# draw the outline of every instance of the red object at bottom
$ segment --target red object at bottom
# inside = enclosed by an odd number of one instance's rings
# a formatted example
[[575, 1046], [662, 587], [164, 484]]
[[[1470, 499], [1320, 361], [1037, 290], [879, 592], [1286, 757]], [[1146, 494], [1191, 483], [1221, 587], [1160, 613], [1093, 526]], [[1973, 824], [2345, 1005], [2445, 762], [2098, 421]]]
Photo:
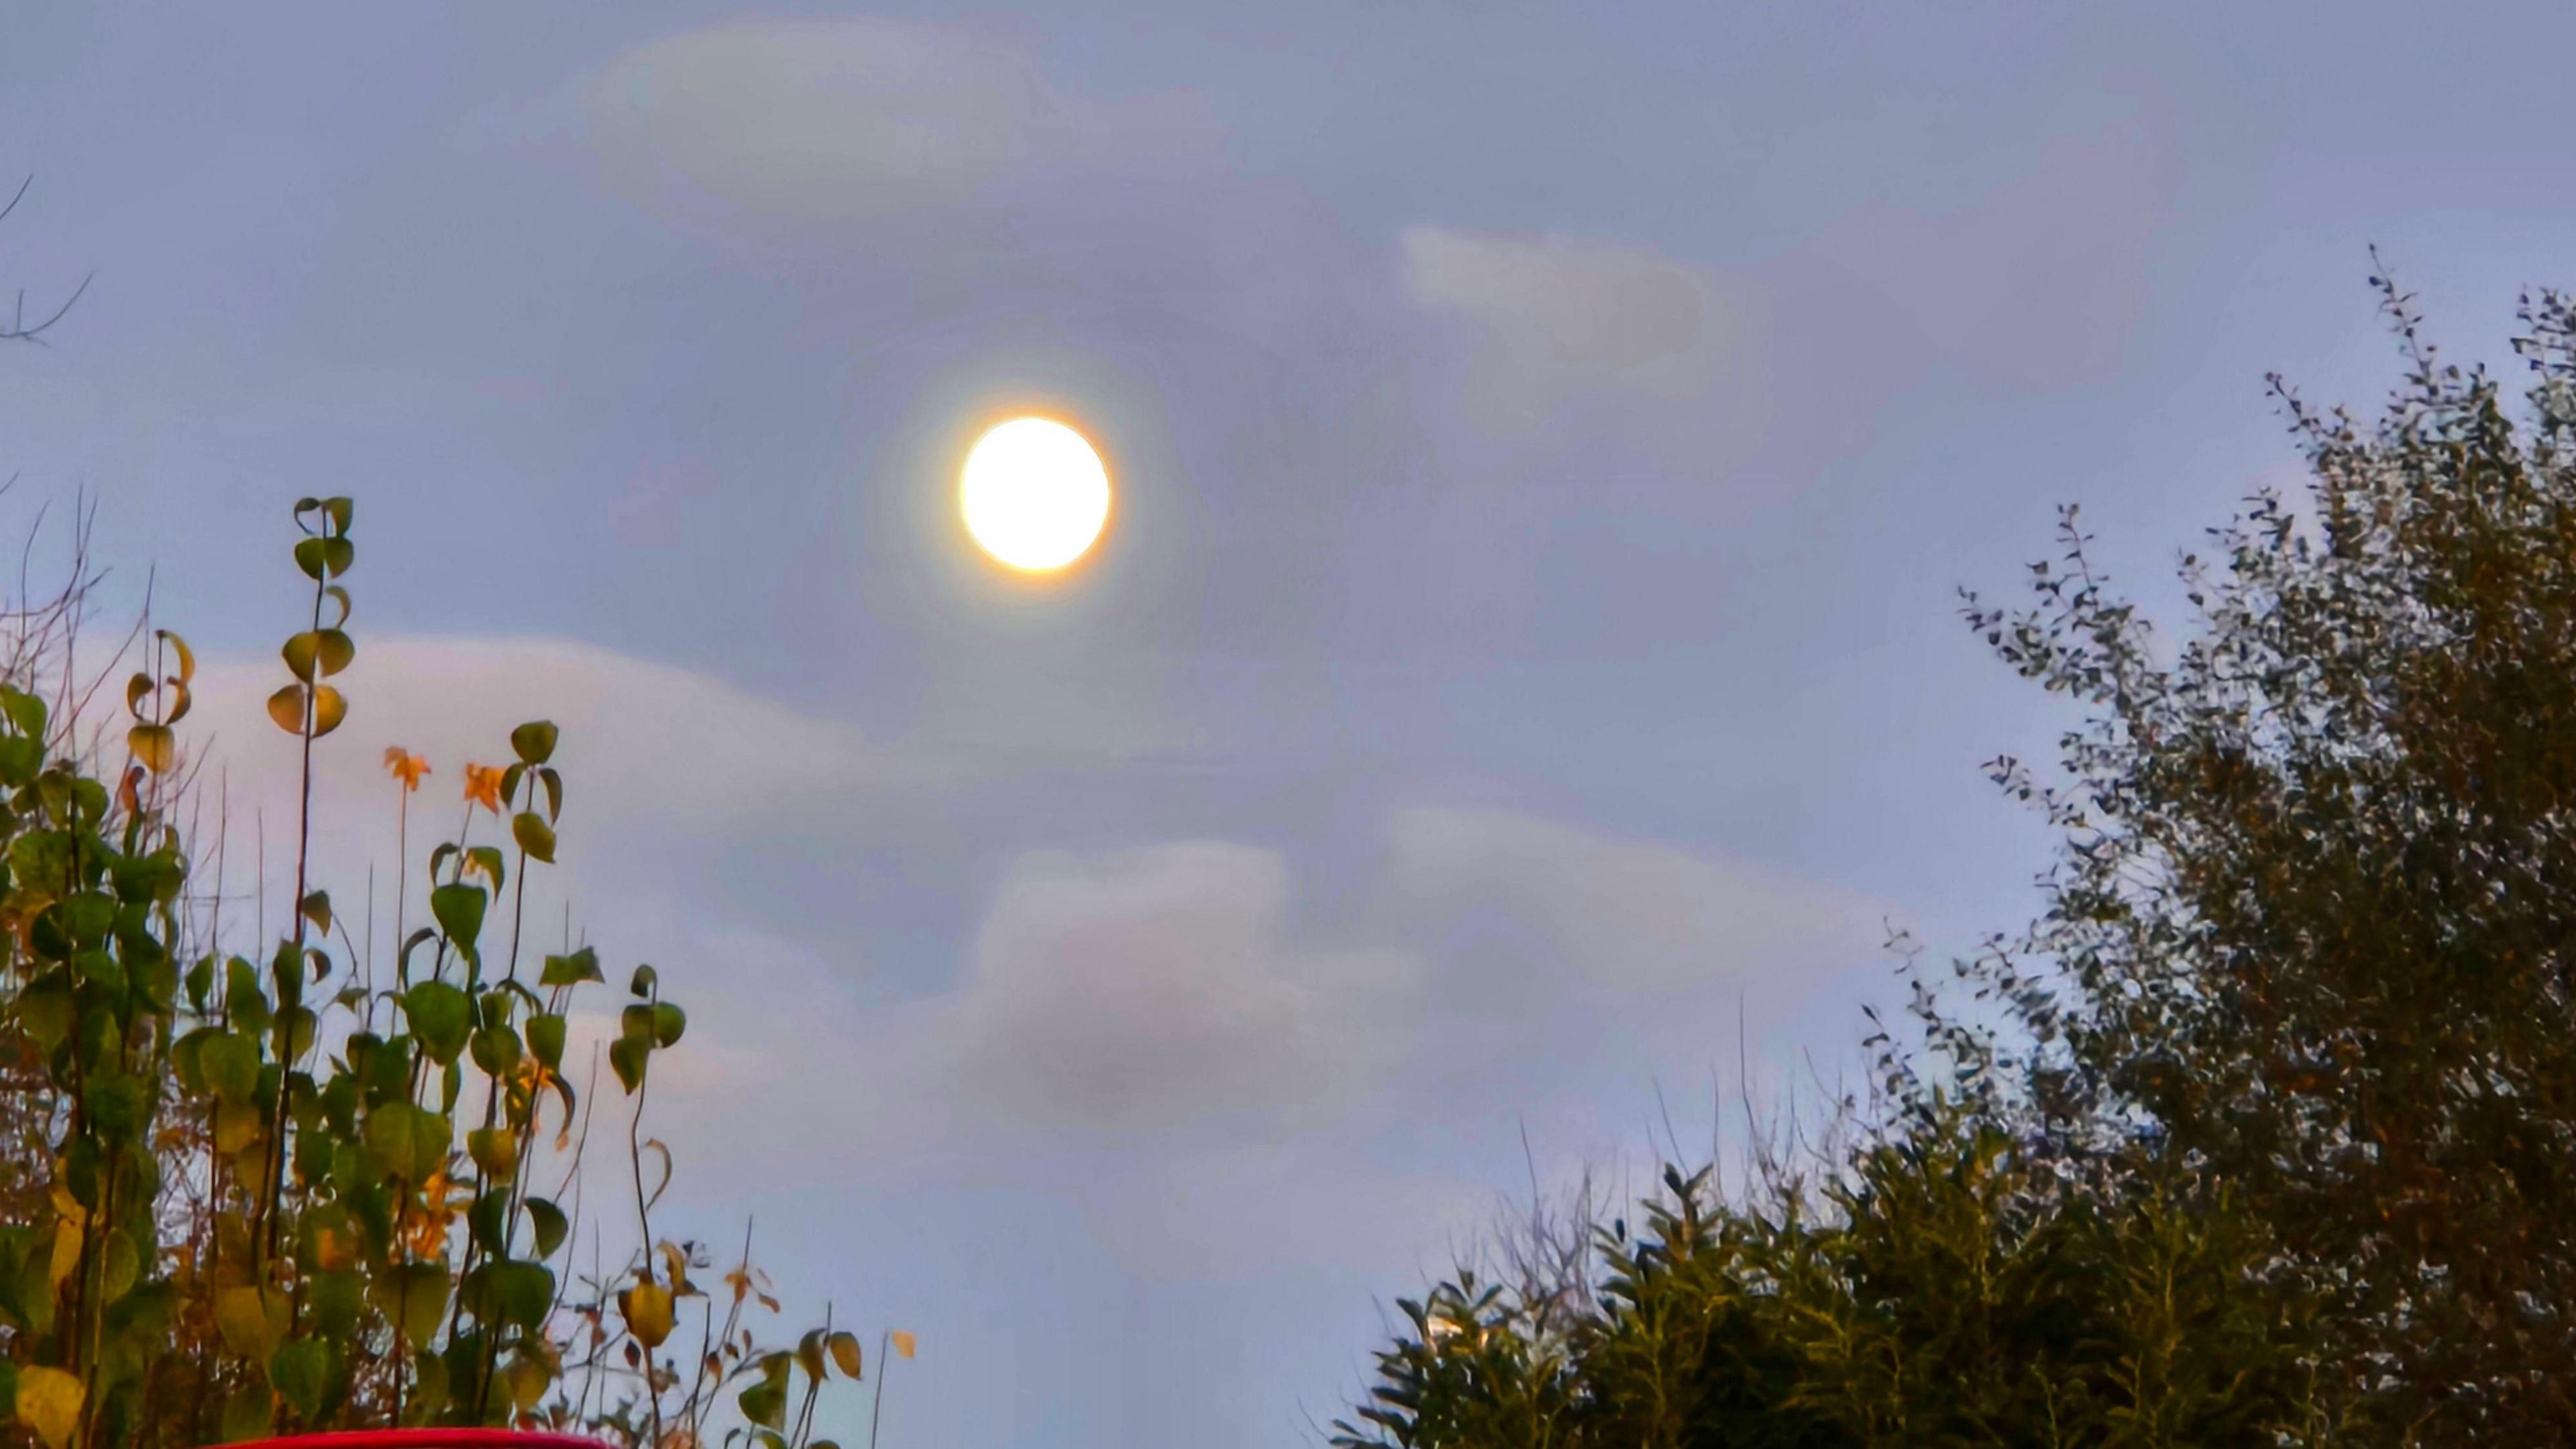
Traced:
[[226, 1449], [612, 1449], [601, 1440], [552, 1432], [462, 1427], [339, 1431], [244, 1441]]

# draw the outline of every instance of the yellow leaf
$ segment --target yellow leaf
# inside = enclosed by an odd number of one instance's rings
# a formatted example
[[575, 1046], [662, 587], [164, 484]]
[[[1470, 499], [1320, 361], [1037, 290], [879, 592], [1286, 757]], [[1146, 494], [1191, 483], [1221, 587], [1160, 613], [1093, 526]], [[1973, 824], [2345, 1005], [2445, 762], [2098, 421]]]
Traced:
[[265, 1364], [286, 1332], [290, 1305], [282, 1293], [253, 1286], [219, 1289], [213, 1296], [214, 1318], [225, 1344], [235, 1354], [253, 1363]]
[[218, 1102], [215, 1115], [215, 1144], [218, 1152], [228, 1157], [246, 1150], [259, 1136], [264, 1122], [257, 1106], [247, 1102]]
[[35, 1431], [49, 1449], [64, 1449], [77, 1427], [85, 1395], [85, 1386], [77, 1376], [59, 1369], [47, 1367], [25, 1367], [18, 1371], [15, 1409], [18, 1419]]
[[671, 1281], [673, 1294], [678, 1297], [704, 1296], [687, 1277], [688, 1258], [685, 1252], [676, 1244], [666, 1241], [658, 1244], [658, 1249], [665, 1262], [667, 1274]]
[[526, 1414], [536, 1406], [554, 1379], [554, 1374], [544, 1364], [527, 1357], [517, 1357], [503, 1370], [503, 1378], [515, 1409], [520, 1414]]
[[130, 1234], [120, 1228], [110, 1233], [105, 1243], [101, 1283], [102, 1300], [111, 1303], [124, 1296], [139, 1276], [142, 1264], [140, 1252]]
[[166, 773], [176, 761], [175, 734], [166, 726], [155, 724], [143, 724], [129, 730], [129, 748], [135, 759], [154, 774]]
[[49, 1273], [51, 1285], [57, 1290], [76, 1273], [84, 1244], [83, 1230], [71, 1221], [64, 1220], [57, 1223], [51, 1250]]
[[675, 1320], [674, 1302], [670, 1291], [650, 1281], [633, 1285], [619, 1293], [618, 1300], [621, 1314], [633, 1336], [649, 1350], [656, 1348], [672, 1333]]
[[290, 734], [302, 734], [304, 726], [305, 700], [305, 687], [300, 684], [290, 684], [273, 693], [266, 702], [266, 707], [273, 721]]
[[854, 1381], [862, 1378], [862, 1359], [860, 1345], [855, 1335], [845, 1331], [832, 1333], [827, 1342], [834, 1362], [845, 1376]]
[[315, 688], [315, 715], [314, 736], [318, 738], [334, 731], [345, 718], [347, 707], [345, 697], [334, 686], [322, 685]]
[[170, 645], [178, 657], [179, 671], [177, 680], [184, 683], [193, 678], [194, 666], [193, 652], [181, 636], [169, 630], [156, 630], [156, 636]]
[[917, 1342], [914, 1334], [904, 1331], [895, 1331], [890, 1336], [893, 1347], [898, 1355], [907, 1360], [914, 1359]]

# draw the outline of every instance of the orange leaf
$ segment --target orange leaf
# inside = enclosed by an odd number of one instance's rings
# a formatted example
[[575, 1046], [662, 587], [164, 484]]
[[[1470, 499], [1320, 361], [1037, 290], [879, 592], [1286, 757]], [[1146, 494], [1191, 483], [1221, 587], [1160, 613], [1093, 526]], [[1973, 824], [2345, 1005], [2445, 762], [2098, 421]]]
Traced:
[[501, 769], [469, 763], [465, 767], [464, 799], [471, 804], [479, 804], [498, 815], [502, 810], [500, 789], [505, 772]]
[[421, 779], [432, 772], [426, 758], [408, 753], [402, 746], [388, 747], [384, 757], [389, 773], [401, 783], [406, 792], [416, 791]]

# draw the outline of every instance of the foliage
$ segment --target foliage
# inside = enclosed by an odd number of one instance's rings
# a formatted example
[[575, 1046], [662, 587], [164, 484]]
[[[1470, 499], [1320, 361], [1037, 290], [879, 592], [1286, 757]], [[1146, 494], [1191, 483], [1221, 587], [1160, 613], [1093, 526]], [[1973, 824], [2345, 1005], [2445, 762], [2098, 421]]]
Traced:
[[2407, 360], [2406, 382], [2376, 424], [2311, 409], [2274, 381], [2313, 470], [2309, 515], [2266, 493], [2181, 565], [2198, 626], [2171, 654], [2092, 567], [2071, 509], [2063, 559], [2034, 565], [2029, 609], [1968, 604], [1968, 620], [2008, 664], [2082, 708], [2052, 781], [2002, 758], [1996, 782], [2044, 812], [2064, 841], [2036, 924], [1955, 967], [1968, 1001], [1918, 982], [1919, 1050], [1877, 1035], [1892, 1112], [1803, 1183], [1722, 1205], [1676, 1173], [1641, 1245], [1605, 1239], [1599, 1307], [1570, 1322], [1536, 1322], [1523, 1295], [1448, 1284], [1407, 1310], [1415, 1331], [1390, 1349], [1351, 1445], [2537, 1443], [2576, 1439], [2576, 1054], [2569, 1051], [2576, 879], [2576, 307], [2554, 293], [2526, 300], [2519, 350], [2536, 377], [2518, 421], [2492, 377], [2439, 361], [2402, 292], [2375, 279]]
[[1689, 1178], [1670, 1168], [1633, 1242], [1622, 1223], [1598, 1231], [1598, 1310], [1569, 1321], [1530, 1306], [1554, 1295], [1478, 1284], [1470, 1274], [1401, 1305], [1412, 1331], [1379, 1355], [1379, 1382], [1337, 1445], [1450, 1446], [1832, 1449], [1909, 1445], [2108, 1446], [2265, 1444], [2313, 1439], [2296, 1304], [2243, 1274], [2258, 1229], [2227, 1202], [2189, 1203], [2168, 1185], [2137, 1181], [2112, 1194], [2058, 1180], [1992, 1123], [1946, 1109], [1902, 1137], [1877, 1140], [1813, 1195], [1777, 1190], [1758, 1203], [1720, 1204], [1705, 1171]]
[[[619, 1272], [581, 1274], [573, 1255], [585, 1232], [597, 1257], [605, 1224], [583, 1210], [581, 1161], [594, 1108], [565, 1061], [577, 999], [606, 986], [592, 947], [537, 953], [527, 939], [529, 883], [562, 849], [566, 787], [554, 724], [535, 721], [511, 732], [507, 765], [467, 764], [459, 828], [425, 857], [426, 923], [406, 933], [409, 891], [399, 892], [389, 973], [353, 937], [311, 852], [313, 756], [349, 718], [351, 500], [301, 500], [293, 559], [311, 588], [304, 620], [280, 649], [288, 678], [266, 704], [301, 759], [295, 882], [287, 930], [255, 957], [225, 946], [222, 891], [200, 883], [188, 833], [193, 775], [180, 727], [190, 713], [196, 662], [177, 634], [154, 631], [126, 688], [122, 769], [103, 773], [67, 654], [85, 574], [54, 603], [21, 610], [0, 698], [0, 1067], [8, 1080], [0, 1195], [0, 1409], [44, 1448], [198, 1444], [280, 1432], [407, 1424], [526, 1424], [579, 1429], [661, 1449], [693, 1449], [729, 1400], [742, 1425], [724, 1436], [780, 1449], [810, 1441], [819, 1388], [862, 1372], [859, 1339], [826, 1323], [787, 1346], [763, 1346], [749, 1319], [779, 1308], [748, 1254], [707, 1288], [708, 1250], [658, 1234], [652, 1215], [672, 1158], [639, 1130], [657, 1059], [683, 1041], [688, 1018], [651, 966], [634, 967], [604, 1055], [632, 1109], [624, 1149], [636, 1249]], [[410, 798], [433, 767], [400, 747], [387, 751], [407, 877]]]

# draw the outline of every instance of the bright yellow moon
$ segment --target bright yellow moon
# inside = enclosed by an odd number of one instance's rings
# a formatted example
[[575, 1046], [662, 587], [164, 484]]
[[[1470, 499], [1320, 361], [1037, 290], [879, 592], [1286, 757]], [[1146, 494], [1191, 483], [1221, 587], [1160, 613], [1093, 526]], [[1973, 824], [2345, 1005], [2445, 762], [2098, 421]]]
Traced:
[[984, 550], [1002, 564], [1026, 572], [1047, 572], [1068, 566], [1088, 551], [1101, 533], [1109, 511], [1112, 493], [1103, 463], [1086, 439], [1071, 427], [1048, 419], [1024, 416], [995, 426], [976, 442], [962, 466], [959, 503], [967, 531]]

